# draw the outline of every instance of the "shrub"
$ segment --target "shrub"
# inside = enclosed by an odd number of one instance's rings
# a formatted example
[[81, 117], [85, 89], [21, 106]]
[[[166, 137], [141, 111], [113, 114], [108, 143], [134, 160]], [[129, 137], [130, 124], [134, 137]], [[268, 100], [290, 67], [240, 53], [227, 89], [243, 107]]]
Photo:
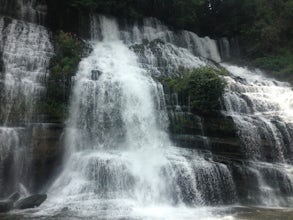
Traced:
[[269, 72], [270, 74], [279, 79], [288, 80], [292, 82], [293, 70], [293, 62], [292, 64], [293, 57], [293, 53], [288, 50], [284, 51], [277, 52], [279, 53], [275, 55], [266, 56], [255, 59], [254, 64], [256, 66]]
[[187, 101], [192, 109], [203, 112], [207, 112], [211, 110], [219, 108], [219, 101], [224, 92], [225, 86], [226, 84], [224, 80], [220, 75], [226, 75], [227, 73], [224, 69], [218, 70], [214, 69], [210, 67], [202, 67], [187, 72], [181, 78], [177, 78], [169, 79], [168, 82], [169, 86], [174, 89], [177, 93]]
[[55, 47], [55, 56], [51, 60], [50, 70], [50, 74], [47, 81], [47, 94], [45, 100], [40, 107], [40, 103], [38, 107], [42, 112], [58, 119], [63, 120], [66, 116], [67, 104], [69, 99], [71, 88], [71, 81], [73, 76], [77, 70], [78, 65], [81, 58], [81, 49], [82, 51], [81, 43], [76, 35], [61, 31], [56, 34], [54, 39]]
[[69, 80], [70, 80], [72, 75], [76, 72], [78, 64], [80, 60], [81, 49], [80, 42], [75, 34], [67, 33], [61, 31], [56, 35], [55, 39], [55, 43], [56, 55], [52, 60], [51, 67], [52, 65], [52, 73], [58, 78], [60, 78], [60, 75], [64, 75]]

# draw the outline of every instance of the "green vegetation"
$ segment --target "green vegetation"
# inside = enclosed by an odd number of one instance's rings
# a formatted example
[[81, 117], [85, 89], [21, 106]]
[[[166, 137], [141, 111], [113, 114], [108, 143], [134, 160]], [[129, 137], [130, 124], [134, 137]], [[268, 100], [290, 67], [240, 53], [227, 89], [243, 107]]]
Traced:
[[217, 37], [225, 36], [232, 37], [236, 36], [241, 38], [243, 49], [247, 55], [252, 58], [259, 57], [276, 52], [276, 48], [281, 47], [286, 47], [287, 42], [292, 42], [293, 36], [293, 0], [231, 0], [123, 0], [71, 0], [66, 4], [76, 9], [86, 11], [92, 11], [130, 18], [141, 18], [147, 16], [154, 16], [177, 28], [194, 31], [201, 35], [207, 35]]
[[224, 80], [220, 75], [225, 75], [228, 73], [224, 70], [217, 70], [210, 67], [203, 67], [192, 70], [186, 73], [180, 78], [173, 78], [167, 80], [168, 85], [176, 91], [180, 97], [185, 98], [185, 102], [189, 104], [192, 109], [196, 111], [206, 112], [217, 109], [219, 106], [219, 101], [223, 94], [226, 84]]
[[280, 51], [279, 53], [262, 57], [256, 58], [254, 61], [254, 65], [255, 65], [260, 68], [266, 70], [275, 77], [281, 79], [290, 80], [288, 81], [293, 82], [293, 53], [287, 50], [283, 51]]
[[[195, 32], [201, 36], [207, 35], [215, 38], [222, 37], [238, 38], [243, 57], [250, 63], [256, 64], [275, 75], [280, 75], [286, 79], [292, 75], [292, 68], [289, 61], [293, 55], [293, 0], [122, 0], [57, 0], [47, 0], [49, 11], [49, 15], [52, 14], [49, 20], [56, 29], [70, 28], [74, 31], [78, 31], [76, 27], [72, 27], [72, 24], [77, 23], [93, 12], [108, 14], [129, 19], [139, 19], [148, 16], [153, 16], [178, 29], [187, 29]], [[276, 74], [278, 70], [280, 73]]]
[[249, 49], [252, 50], [258, 48], [270, 49], [283, 38], [291, 39], [293, 33], [292, 29], [293, 21], [293, 0], [278, 0], [274, 1], [268, 0], [175, 0], [106, 0], [68, 0], [66, 5], [79, 10], [96, 12], [131, 18], [136, 18], [148, 16], [154, 16], [173, 26], [199, 32], [198, 34], [214, 36], [229, 36], [242, 35], [252, 41], [259, 40], [264, 40], [257, 43], [261, 45], [250, 45]]
[[59, 119], [63, 119], [66, 115], [68, 101], [71, 89], [71, 81], [73, 76], [77, 70], [78, 65], [81, 58], [81, 44], [77, 37], [73, 34], [61, 31], [56, 34], [55, 39], [55, 50], [56, 54], [51, 61], [50, 74], [48, 78], [47, 93], [46, 100], [40, 107], [41, 111], [45, 112], [50, 115]]
[[56, 35], [55, 39], [56, 47], [56, 56], [53, 58], [52, 63], [52, 73], [53, 73], [52, 77], [55, 79], [60, 80], [60, 79], [70, 81], [71, 77], [76, 71], [78, 64], [80, 60], [80, 55], [81, 53], [80, 42], [75, 34], [67, 33], [61, 31]]
[[140, 7], [138, 10], [142, 13], [148, 16], [152, 16], [156, 17], [173, 26], [177, 28], [181, 28], [190, 29], [195, 31], [199, 31], [199, 27], [200, 19], [203, 9], [206, 0], [145, 0], [141, 2]]
[[[238, 37], [240, 41], [242, 52], [248, 62], [253, 64], [280, 79], [289, 80], [293, 81], [293, 66], [292, 62], [293, 52], [293, 0], [277, 0], [273, 1], [269, 0], [245, 0], [241, 1], [235, 0], [231, 0], [219, 1], [215, 0], [211, 2], [214, 10], [211, 10], [210, 16], [204, 18], [204, 22], [200, 23], [207, 27], [205, 31], [206, 33], [210, 33], [210, 35], [221, 36], [221, 33], [227, 36]], [[206, 25], [208, 20], [209, 25]]]
[[121, 16], [131, 18], [137, 18], [145, 16], [155, 16], [177, 27], [181, 27], [194, 24], [198, 18], [197, 14], [198, 8], [204, 4], [205, 0], [123, 0], [125, 1], [117, 0], [69, 0], [69, 5], [75, 8], [88, 11], [97, 11], [101, 13], [112, 14], [117, 16]]
[[79, 10], [86, 11], [92, 11], [90, 12], [96, 11], [100, 13], [109, 14], [119, 15], [121, 16], [133, 18], [139, 18], [141, 14], [135, 9], [137, 4], [136, 0], [122, 0], [124, 1], [118, 0], [106, 0], [108, 1], [102, 0], [68, 0], [69, 6], [70, 6]]

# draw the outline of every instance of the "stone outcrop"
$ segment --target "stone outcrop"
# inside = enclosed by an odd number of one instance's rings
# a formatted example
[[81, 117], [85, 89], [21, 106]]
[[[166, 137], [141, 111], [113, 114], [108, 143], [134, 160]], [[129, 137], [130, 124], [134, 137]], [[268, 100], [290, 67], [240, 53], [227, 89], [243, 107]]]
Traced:
[[16, 192], [12, 194], [8, 197], [8, 200], [15, 202], [20, 199], [20, 194], [17, 192]]
[[45, 124], [41, 124], [35, 127], [32, 133], [32, 140], [34, 148], [32, 154], [32, 168], [31, 172], [32, 172], [33, 181], [31, 187], [34, 191], [32, 192], [37, 192], [49, 183], [54, 174], [58, 169], [61, 166], [63, 154], [64, 149], [62, 136], [63, 130], [63, 124], [57, 123], [47, 123]]
[[4, 200], [0, 201], [0, 213], [6, 212], [10, 211], [13, 207], [13, 201], [11, 200]]
[[0, 200], [0, 213], [4, 213], [9, 211], [13, 209], [25, 209], [37, 207], [41, 205], [47, 198], [47, 195], [45, 194], [36, 194], [20, 199], [20, 194], [17, 192], [16, 192], [4, 200]]
[[14, 208], [19, 209], [23, 209], [34, 208], [39, 206], [47, 199], [47, 195], [45, 194], [36, 194], [19, 200], [14, 204]]
[[196, 149], [201, 150], [208, 150], [217, 155], [222, 156], [226, 156], [230, 158], [237, 159], [244, 159], [240, 148], [241, 143], [237, 135], [237, 131], [234, 124], [232, 118], [221, 115], [220, 112], [215, 112], [211, 114], [205, 115], [196, 114], [188, 112], [179, 112], [169, 111], [170, 124], [171, 138], [179, 147], [183, 147]]

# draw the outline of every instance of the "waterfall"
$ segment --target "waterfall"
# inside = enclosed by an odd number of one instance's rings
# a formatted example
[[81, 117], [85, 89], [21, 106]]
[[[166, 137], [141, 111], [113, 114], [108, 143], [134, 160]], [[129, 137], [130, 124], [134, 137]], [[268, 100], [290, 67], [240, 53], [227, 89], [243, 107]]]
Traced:
[[[228, 204], [238, 201], [232, 177], [226, 165], [207, 161], [198, 151], [176, 148], [169, 139], [167, 132], [168, 122], [162, 85], [153, 79], [150, 71], [140, 63], [140, 58], [131, 48], [136, 42], [131, 43], [126, 41], [124, 29], [120, 27], [115, 19], [101, 16], [92, 19], [92, 40], [93, 50], [90, 55], [81, 61], [75, 80], [66, 131], [66, 156], [63, 170], [50, 189], [48, 201], [43, 204], [39, 215], [49, 215], [60, 213], [82, 217], [97, 217], [105, 219], [137, 218], [148, 219], [189, 219], [193, 216], [206, 217], [211, 215], [199, 206]], [[185, 51], [184, 55], [191, 56], [187, 49], [181, 48]], [[193, 57], [200, 62], [204, 64], [199, 58]], [[183, 61], [186, 57], [180, 57]]]
[[279, 82], [268, 77], [259, 71], [235, 66], [227, 64], [222, 65], [233, 75], [226, 78], [228, 85], [228, 90], [224, 96], [224, 101], [226, 109], [225, 114], [232, 117], [238, 129], [240, 137], [242, 141], [242, 152], [249, 160], [254, 161], [246, 169], [255, 176], [259, 193], [253, 196], [258, 199], [259, 204], [270, 206], [285, 206], [292, 203], [293, 188], [292, 187], [293, 183], [292, 174], [288, 171], [288, 167], [292, 162], [292, 150], [293, 120], [292, 113], [293, 95], [292, 88], [286, 83]]
[[23, 21], [40, 24], [44, 24], [45, 23], [45, 19], [47, 8], [47, 7], [44, 3], [44, 1], [30, 0], [0, 0], [0, 6], [1, 4], [0, 11], [1, 15], [12, 17]]
[[[0, 89], [1, 93], [0, 98], [1, 103], [0, 110], [0, 150], [1, 154], [0, 167], [0, 183], [1, 181], [0, 195], [10, 193], [18, 189], [20, 181], [25, 185], [30, 183], [30, 174], [31, 152], [33, 151], [29, 138], [28, 130], [32, 122], [37, 120], [34, 114], [34, 109], [44, 88], [42, 82], [46, 76], [50, 58], [53, 53], [53, 48], [50, 42], [47, 30], [43, 27], [38, 25], [4, 17], [0, 17], [0, 53], [1, 57], [0, 70]], [[1, 189], [5, 185], [7, 189]]]
[[39, 94], [44, 88], [41, 83], [41, 81], [46, 75], [50, 57], [52, 54], [52, 47], [50, 43], [48, 33], [44, 27], [33, 24], [21, 22], [22, 21], [12, 20], [4, 29], [3, 25], [6, 19], [1, 18], [0, 25], [0, 38], [5, 40], [1, 44], [2, 49], [3, 63], [3, 77], [2, 82], [4, 86], [1, 98], [3, 104], [1, 106], [1, 116], [4, 117], [1, 121], [5, 125], [12, 123], [14, 121], [26, 123], [31, 120], [32, 114], [32, 109], [36, 102]]
[[19, 18], [26, 21], [35, 23], [42, 24], [45, 22], [46, 9], [46, 5], [45, 5], [41, 3], [36, 0], [17, 0], [17, 3], [20, 9], [19, 12]]
[[[257, 205], [273, 207], [290, 206], [293, 202], [293, 182], [292, 163], [293, 145], [292, 90], [289, 85], [269, 78], [259, 71], [235, 66], [221, 62], [232, 57], [236, 53], [231, 50], [230, 41], [222, 39], [218, 42], [207, 37], [202, 38], [191, 32], [185, 31], [173, 31], [153, 18], [144, 19], [141, 23], [119, 23], [113, 18], [102, 16], [91, 16], [91, 40], [92, 50], [88, 56], [82, 59], [74, 79], [68, 117], [64, 134], [65, 142], [65, 152], [63, 168], [48, 190], [48, 200], [39, 208], [32, 210], [34, 217], [53, 217], [103, 219], [156, 219], [161, 220], [212, 219], [220, 213], [211, 207], [229, 205]], [[24, 196], [28, 193], [26, 187], [30, 185], [31, 157], [34, 150], [29, 137], [42, 135], [42, 125], [37, 130], [30, 125], [38, 120], [34, 115], [34, 109], [44, 89], [43, 82], [53, 50], [48, 33], [45, 28], [39, 25], [1, 17], [0, 22], [0, 77], [1, 104], [0, 113], [0, 195], [4, 196], [19, 188]], [[164, 91], [160, 81], [166, 77], [182, 76], [186, 70], [208, 65], [215, 67], [221, 65], [232, 74], [224, 77], [227, 82], [227, 88], [223, 98], [223, 115], [233, 119], [241, 141], [241, 159], [226, 158], [213, 152], [210, 141], [205, 135], [204, 122], [200, 117], [194, 116], [200, 135], [202, 147], [190, 149], [180, 148], [171, 141], [168, 134], [169, 120]], [[21, 6], [19, 16], [24, 20], [36, 22], [36, 1], [17, 0]], [[184, 113], [189, 120], [190, 110], [183, 110], [187, 106], [180, 106], [177, 95], [173, 93], [175, 111], [169, 110], [169, 114]], [[8, 8], [8, 1], [0, 0], [5, 3]]]
[[126, 44], [131, 46], [132, 50], [138, 54], [139, 60], [143, 65], [143, 68], [156, 77], [166, 77], [179, 76], [182, 74], [182, 70], [204, 66], [211, 60], [217, 63], [221, 61], [221, 58], [217, 48], [217, 44], [215, 40], [210, 39], [209, 37], [201, 38], [193, 32], [185, 31], [179, 31], [175, 32], [170, 30], [158, 20], [153, 18], [147, 18], [142, 21], [143, 25], [134, 24], [133, 26], [125, 25], [120, 33], [121, 37]]
[[[0, 199], [5, 198], [17, 190], [23, 198], [35, 193], [48, 193], [48, 199], [39, 207], [25, 211], [15, 210], [0, 218], [47, 219], [160, 220], [218, 220], [228, 213], [238, 212], [238, 206], [260, 206], [274, 208], [293, 207], [293, 93], [291, 85], [272, 79], [259, 70], [246, 68], [224, 63], [240, 55], [237, 39], [224, 38], [216, 40], [183, 30], [174, 30], [152, 17], [130, 22], [123, 19], [117, 20], [111, 17], [90, 15], [90, 37], [87, 42], [92, 48], [80, 63], [76, 74], [73, 78], [68, 117], [65, 124], [54, 124], [53, 120], [38, 116], [36, 109], [46, 89], [45, 82], [50, 61], [54, 53], [49, 31], [44, 27], [47, 8], [44, 0], [0, 0]], [[191, 111], [190, 100], [186, 101], [166, 85], [166, 78], [181, 77], [189, 70], [204, 66], [227, 69], [230, 75], [222, 76], [227, 82], [227, 88], [221, 100], [222, 112], [211, 112], [207, 115]], [[61, 157], [65, 160], [54, 179], [50, 179]], [[168, 129], [177, 123], [178, 132], [169, 138]], [[229, 130], [215, 134], [218, 130], [210, 127], [222, 126]], [[66, 146], [56, 144], [61, 132]], [[235, 124], [220, 124], [226, 119]], [[180, 128], [186, 121], [193, 125]], [[63, 26], [54, 20], [52, 26]], [[71, 28], [81, 29], [70, 24]]]

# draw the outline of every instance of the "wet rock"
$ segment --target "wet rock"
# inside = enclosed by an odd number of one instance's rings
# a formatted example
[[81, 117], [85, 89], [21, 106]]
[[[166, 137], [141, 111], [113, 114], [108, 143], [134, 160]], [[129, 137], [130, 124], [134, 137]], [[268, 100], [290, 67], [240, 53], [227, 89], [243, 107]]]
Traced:
[[171, 138], [173, 142], [177, 144], [177, 145], [181, 147], [195, 149], [199, 149], [203, 150], [205, 149], [209, 149], [209, 146], [207, 146], [207, 138], [203, 136], [197, 135], [189, 135], [186, 134], [182, 135], [172, 135]]
[[93, 80], [98, 80], [98, 79], [102, 73], [101, 71], [97, 70], [92, 70], [91, 73], [92, 73], [91, 78]]
[[243, 154], [240, 141], [238, 138], [230, 137], [232, 138], [222, 138], [212, 137], [210, 138], [209, 139], [209, 144], [211, 145], [211, 149], [213, 153], [219, 155], [224, 156], [231, 159], [245, 159], [245, 154]]
[[8, 197], [8, 200], [15, 202], [18, 200], [19, 200], [20, 196], [21, 195], [17, 192], [16, 192], [12, 194]]
[[2, 200], [4, 201], [0, 201], [0, 213], [6, 212], [10, 211], [13, 207], [13, 201], [11, 200]]
[[37, 207], [41, 205], [47, 198], [47, 195], [45, 194], [37, 194], [30, 196], [20, 200], [15, 203], [14, 208], [19, 209], [25, 209]]
[[204, 117], [203, 120], [203, 125], [205, 132], [206, 135], [211, 137], [228, 138], [238, 138], [237, 133], [237, 129], [236, 131], [235, 125], [232, 118], [230, 117], [225, 117], [221, 115], [209, 115], [208, 117]]
[[29, 191], [36, 192], [40, 191], [45, 184], [47, 184], [61, 165], [63, 156], [64, 148], [62, 136], [63, 130], [63, 124], [48, 123], [44, 123], [35, 126], [31, 132], [32, 134], [31, 139], [33, 144], [32, 161], [31, 163], [32, 167], [32, 176], [34, 176], [34, 180], [29, 189]]

